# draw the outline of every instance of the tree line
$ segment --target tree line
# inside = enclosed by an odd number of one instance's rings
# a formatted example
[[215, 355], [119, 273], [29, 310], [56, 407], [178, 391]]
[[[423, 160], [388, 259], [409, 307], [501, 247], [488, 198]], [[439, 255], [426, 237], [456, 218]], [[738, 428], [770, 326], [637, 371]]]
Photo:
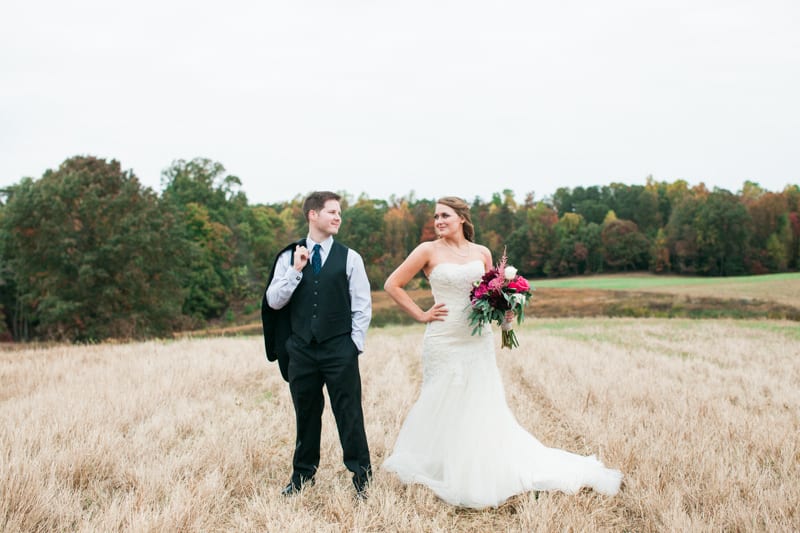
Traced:
[[[223, 165], [207, 159], [177, 160], [163, 172], [160, 192], [142, 185], [131, 170], [123, 170], [117, 161], [78, 155], [36, 179], [26, 178], [0, 192], [0, 337], [9, 340], [51, 339], [90, 342], [110, 338], [148, 338], [256, 311], [275, 254], [287, 243], [305, 236], [307, 226], [302, 213], [303, 193], [284, 203], [250, 205], [237, 177], [227, 173]], [[664, 273], [718, 276], [794, 271], [800, 263], [800, 187], [794, 185], [773, 193], [749, 181], [736, 193], [681, 181], [661, 182], [648, 178], [645, 184], [559, 188], [551, 197], [537, 200], [531, 192], [519, 201], [509, 189], [493, 194], [490, 200], [470, 200], [477, 241], [489, 247], [497, 257], [505, 249], [510, 262], [529, 278], [643, 270]], [[417, 199], [414, 194], [386, 199], [354, 198], [342, 191], [344, 216], [339, 240], [362, 253], [371, 284], [376, 289], [418, 243], [435, 238], [432, 215], [436, 199]]]

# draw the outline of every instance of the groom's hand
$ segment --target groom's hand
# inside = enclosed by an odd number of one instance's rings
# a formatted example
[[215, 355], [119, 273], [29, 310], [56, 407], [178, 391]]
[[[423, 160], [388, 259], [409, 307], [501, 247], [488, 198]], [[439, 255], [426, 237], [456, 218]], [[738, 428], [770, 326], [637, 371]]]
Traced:
[[304, 246], [298, 245], [294, 252], [294, 267], [298, 272], [302, 271], [308, 262], [309, 258], [309, 253], [308, 249]]

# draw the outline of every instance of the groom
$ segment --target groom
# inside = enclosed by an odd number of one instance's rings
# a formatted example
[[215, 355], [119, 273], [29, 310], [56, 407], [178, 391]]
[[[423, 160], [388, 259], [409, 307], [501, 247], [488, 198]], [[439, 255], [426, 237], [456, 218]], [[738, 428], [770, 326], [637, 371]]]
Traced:
[[278, 347], [275, 351], [283, 355], [282, 370], [288, 358], [286, 371], [296, 416], [296, 442], [291, 480], [281, 492], [288, 497], [313, 484], [320, 458], [321, 416], [324, 408], [323, 385], [327, 388], [343, 451], [344, 464], [352, 473], [357, 497], [364, 498], [371, 473], [370, 459], [363, 418], [358, 357], [363, 351], [366, 331], [371, 319], [371, 293], [363, 261], [359, 254], [334, 240], [342, 220], [339, 194], [318, 190], [305, 199], [303, 209], [308, 225], [308, 238], [285, 248], [276, 259], [265, 300], [271, 310], [280, 310], [287, 315], [291, 332], [285, 343], [285, 352]]

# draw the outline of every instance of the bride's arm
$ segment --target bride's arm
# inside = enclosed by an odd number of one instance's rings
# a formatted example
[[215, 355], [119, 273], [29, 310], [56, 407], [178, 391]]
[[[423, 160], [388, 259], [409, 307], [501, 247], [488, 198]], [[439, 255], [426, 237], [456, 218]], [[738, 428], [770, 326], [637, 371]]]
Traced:
[[432, 243], [427, 242], [418, 245], [387, 279], [384, 285], [384, 289], [395, 302], [408, 314], [417, 321], [425, 323], [437, 320], [444, 320], [447, 310], [443, 303], [436, 304], [427, 311], [423, 311], [413, 300], [404, 289], [405, 285], [421, 270], [428, 264], [431, 254]]

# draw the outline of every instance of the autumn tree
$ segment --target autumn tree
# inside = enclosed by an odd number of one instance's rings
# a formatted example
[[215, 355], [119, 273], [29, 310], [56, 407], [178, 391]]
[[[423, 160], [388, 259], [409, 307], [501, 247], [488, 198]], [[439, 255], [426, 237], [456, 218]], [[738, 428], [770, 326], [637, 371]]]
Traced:
[[530, 276], [541, 276], [552, 275], [549, 260], [557, 243], [554, 228], [558, 221], [558, 216], [554, 208], [545, 202], [538, 202], [534, 207], [526, 210], [525, 224], [515, 229], [506, 241], [509, 259], [518, 267], [521, 273]]
[[627, 270], [634, 270], [643, 269], [647, 263], [648, 242], [646, 238], [639, 230], [634, 221], [612, 218], [603, 224], [601, 235], [605, 257], [605, 263], [614, 269]]
[[744, 190], [746, 194], [744, 204], [749, 215], [750, 251], [748, 259], [755, 270], [785, 271], [794, 255], [794, 239], [789, 208], [790, 194], [768, 192], [762, 189], [755, 183], [748, 181]]
[[407, 199], [394, 200], [394, 204], [386, 209], [384, 216], [384, 241], [383, 245], [384, 255], [380, 260], [384, 267], [384, 273], [388, 274], [402, 262], [418, 243], [419, 231], [414, 222], [414, 218], [410, 210]]

